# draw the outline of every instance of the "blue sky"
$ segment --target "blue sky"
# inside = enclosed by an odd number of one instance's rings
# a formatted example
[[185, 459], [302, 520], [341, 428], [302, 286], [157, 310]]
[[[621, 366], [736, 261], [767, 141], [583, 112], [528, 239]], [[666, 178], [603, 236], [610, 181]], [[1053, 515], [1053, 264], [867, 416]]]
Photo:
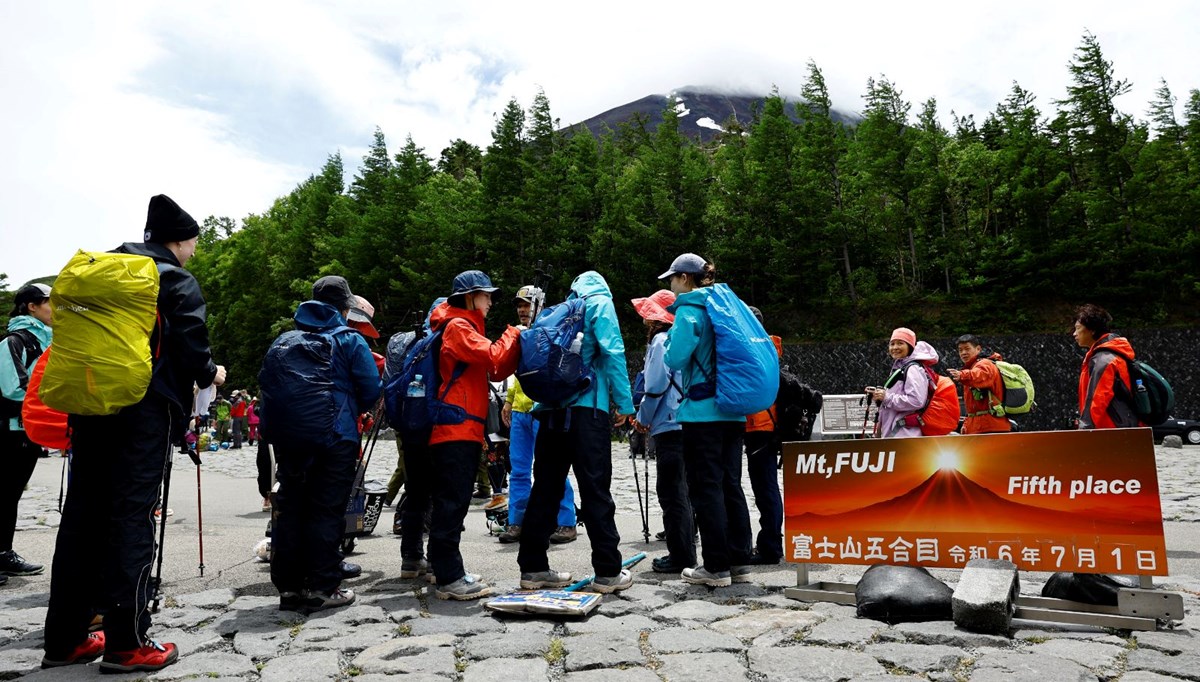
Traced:
[[434, 158], [455, 137], [486, 147], [496, 116], [512, 97], [526, 107], [541, 87], [564, 125], [632, 100], [692, 84], [767, 92], [775, 84], [786, 97], [798, 93], [810, 58], [822, 68], [838, 109], [858, 110], [867, 79], [887, 75], [917, 110], [928, 97], [936, 97], [946, 126], [952, 110], [981, 119], [1019, 82], [1048, 113], [1069, 83], [1068, 64], [1086, 29], [1095, 34], [1119, 76], [1134, 84], [1121, 109], [1142, 119], [1161, 77], [1181, 100], [1200, 85], [1200, 15], [1194, 3], [1168, 0], [1137, 7], [1127, 2], [860, 2], [853, 5], [761, 2], [638, 3], [614, 0], [601, 6], [566, 3], [407, 2], [385, 1], [152, 2], [148, 0], [32, 2], [0, 0], [0, 268], [12, 286], [58, 271], [77, 247], [99, 251], [139, 237], [150, 195], [168, 193], [199, 220], [211, 214], [239, 218], [262, 211], [340, 151], [352, 175], [379, 125], [394, 153], [409, 135]]

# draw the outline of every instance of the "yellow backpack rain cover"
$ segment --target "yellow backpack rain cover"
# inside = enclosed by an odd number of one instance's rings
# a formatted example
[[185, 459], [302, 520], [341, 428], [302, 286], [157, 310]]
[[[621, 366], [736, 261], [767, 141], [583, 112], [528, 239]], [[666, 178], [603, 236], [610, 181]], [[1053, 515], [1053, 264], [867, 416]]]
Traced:
[[79, 250], [61, 271], [52, 288], [51, 303], [53, 310], [54, 352], [47, 362], [39, 396], [46, 405], [68, 414], [107, 415], [140, 401], [145, 395], [151, 379], [152, 363], [150, 339], [156, 323], [159, 273], [154, 260], [145, 256]]

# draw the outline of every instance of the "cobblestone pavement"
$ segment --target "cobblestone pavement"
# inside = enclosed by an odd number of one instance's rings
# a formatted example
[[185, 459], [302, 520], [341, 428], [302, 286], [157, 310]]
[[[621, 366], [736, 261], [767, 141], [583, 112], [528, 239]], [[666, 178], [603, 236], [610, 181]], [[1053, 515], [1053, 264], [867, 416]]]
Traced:
[[[1200, 637], [1193, 628], [1200, 605], [1200, 545], [1200, 448], [1156, 449], [1172, 576], [1155, 582], [1183, 594], [1187, 616], [1172, 630], [1137, 632], [1015, 621], [1010, 637], [970, 633], [946, 621], [893, 626], [855, 617], [854, 607], [825, 603], [803, 603], [784, 598], [781, 589], [795, 583], [793, 566], [756, 567], [752, 582], [715, 590], [684, 584], [677, 576], [654, 574], [646, 562], [636, 569], [633, 588], [605, 599], [597, 612], [584, 621], [514, 620], [489, 615], [477, 604], [435, 600], [421, 583], [397, 580], [396, 543], [382, 523], [374, 536], [362, 540], [364, 577], [347, 583], [360, 594], [354, 606], [306, 616], [280, 611], [263, 566], [224, 557], [223, 583], [167, 579], [169, 598], [155, 618], [153, 636], [180, 645], [180, 662], [156, 674], [116, 676], [165, 680], [192, 678], [255, 680], [380, 679], [403, 676], [411, 680], [629, 680], [842, 680], [892, 676], [939, 680], [1200, 680]], [[0, 679], [73, 680], [97, 677], [96, 665], [38, 671], [49, 580], [41, 577], [12, 579], [0, 592]], [[52, 547], [57, 517], [59, 459], [43, 460], [22, 505], [18, 549]], [[469, 569], [482, 564], [486, 578], [503, 590], [516, 587], [515, 553], [481, 532], [482, 514], [476, 507], [469, 516], [463, 546]], [[621, 445], [614, 445], [614, 485], [625, 554], [645, 549], [657, 556], [665, 551], [661, 542], [643, 543], [631, 466]], [[239, 487], [237, 498], [254, 504], [254, 452], [247, 449], [206, 457], [206, 486]], [[552, 549], [552, 562], [586, 574], [587, 550], [582, 541]], [[395, 460], [394, 445], [381, 440], [369, 476], [385, 480]], [[223, 502], [210, 506], [205, 488], [206, 523], [218, 528], [222, 518], [254, 516]], [[861, 568], [814, 565], [815, 580], [854, 580]], [[1045, 575], [1021, 575], [1022, 593], [1036, 594]], [[658, 529], [658, 508], [651, 495], [653, 531]], [[943, 580], [955, 581], [955, 571], [934, 571]]]

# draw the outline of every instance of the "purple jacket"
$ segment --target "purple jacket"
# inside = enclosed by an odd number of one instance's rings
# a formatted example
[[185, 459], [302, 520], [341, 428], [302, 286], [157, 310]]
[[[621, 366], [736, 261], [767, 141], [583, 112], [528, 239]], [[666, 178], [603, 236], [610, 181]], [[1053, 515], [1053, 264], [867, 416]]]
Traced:
[[[905, 416], [918, 411], [925, 407], [930, 397], [930, 380], [927, 372], [923, 371], [915, 364], [907, 369], [906, 375], [902, 380], [898, 377], [887, 389], [880, 411], [878, 437], [918, 437], [922, 434], [919, 426], [906, 426], [901, 422]], [[893, 361], [890, 377], [904, 364], [915, 360], [927, 366], [937, 363], [940, 357], [934, 348], [924, 341], [918, 341], [913, 351], [909, 356]]]

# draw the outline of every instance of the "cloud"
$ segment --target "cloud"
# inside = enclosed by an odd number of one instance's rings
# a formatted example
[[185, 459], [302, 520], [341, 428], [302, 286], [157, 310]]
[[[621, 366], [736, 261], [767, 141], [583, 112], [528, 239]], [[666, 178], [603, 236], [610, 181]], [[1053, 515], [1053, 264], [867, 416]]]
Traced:
[[764, 92], [774, 85], [787, 97], [797, 97], [811, 58], [823, 71], [836, 108], [860, 111], [867, 78], [886, 75], [918, 110], [926, 98], [936, 98], [945, 125], [951, 110], [982, 120], [1017, 82], [1038, 97], [1037, 104], [1047, 116], [1070, 82], [1067, 67], [1085, 29], [1094, 32], [1117, 73], [1135, 86], [1119, 105], [1141, 119], [1161, 76], [1182, 100], [1190, 88], [1200, 87], [1193, 65], [1200, 62], [1200, 18], [1185, 0], [1170, 0], [1137, 7], [1106, 0], [1084, 4], [1021, 0], [1000, 4], [935, 2], [830, 4], [701, 1], [685, 4], [614, 1], [601, 6], [548, 3], [399, 3], [389, 0], [337, 3], [330, 0], [164, 3], [136, 0], [131, 2], [7, 3], [0, 7], [0, 84], [7, 106], [0, 110], [0, 184], [6, 191], [0, 206], [1, 268], [16, 283], [55, 271], [76, 247], [103, 249], [139, 235], [149, 195], [165, 191], [199, 218], [211, 214], [239, 217], [261, 210], [319, 168], [329, 154], [342, 150], [349, 175], [354, 173], [376, 126], [381, 126], [394, 153], [408, 134], [434, 158], [456, 137], [486, 148], [497, 116], [512, 97], [527, 107], [540, 87], [564, 126], [632, 100], [694, 84]]

